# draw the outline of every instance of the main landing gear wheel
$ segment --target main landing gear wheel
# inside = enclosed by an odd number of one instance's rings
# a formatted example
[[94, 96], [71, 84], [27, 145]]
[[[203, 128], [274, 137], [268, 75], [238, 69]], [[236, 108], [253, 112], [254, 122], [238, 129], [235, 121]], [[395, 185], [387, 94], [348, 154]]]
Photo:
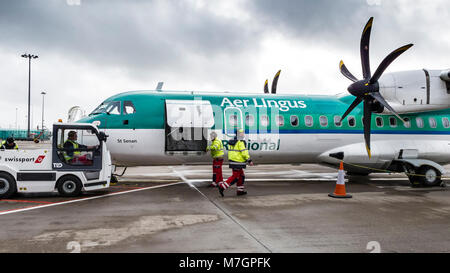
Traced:
[[436, 168], [429, 166], [421, 166], [420, 168], [416, 168], [413, 175], [408, 175], [411, 185], [414, 187], [430, 187], [439, 186], [442, 182], [441, 176], [441, 172], [436, 169]]
[[72, 197], [80, 195], [82, 188], [82, 184], [80, 180], [77, 177], [73, 176], [64, 176], [59, 180], [57, 188], [60, 195], [68, 197]]
[[421, 168], [420, 166], [418, 173], [420, 174], [419, 179], [424, 187], [431, 187], [440, 185], [442, 181], [441, 177], [441, 173], [436, 169], [430, 166], [422, 166]]
[[0, 199], [7, 198], [11, 197], [11, 196], [17, 192], [16, 184], [13, 178], [9, 175], [4, 173], [0, 173]]

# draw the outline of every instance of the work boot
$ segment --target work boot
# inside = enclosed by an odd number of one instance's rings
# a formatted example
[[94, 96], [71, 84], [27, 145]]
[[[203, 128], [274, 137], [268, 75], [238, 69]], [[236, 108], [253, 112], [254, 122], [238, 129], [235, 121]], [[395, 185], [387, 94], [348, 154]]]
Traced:
[[219, 184], [218, 188], [219, 192], [222, 197], [224, 197], [224, 190]]
[[245, 195], [248, 193], [245, 191], [237, 191], [237, 196]]

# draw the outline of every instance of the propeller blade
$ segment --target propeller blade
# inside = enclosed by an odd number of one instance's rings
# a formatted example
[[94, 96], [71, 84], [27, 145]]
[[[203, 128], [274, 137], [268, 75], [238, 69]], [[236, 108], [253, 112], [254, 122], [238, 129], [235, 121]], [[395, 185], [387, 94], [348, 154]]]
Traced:
[[278, 79], [280, 75], [281, 71], [280, 69], [276, 74], [273, 80], [272, 85], [271, 93], [274, 94], [276, 94], [276, 91]]
[[362, 98], [357, 97], [352, 103], [341, 118], [342, 119], [338, 122], [341, 123], [348, 114], [362, 101]]
[[387, 67], [399, 56], [411, 47], [414, 45], [412, 44], [408, 44], [397, 49], [392, 52], [381, 62], [376, 71], [371, 78], [369, 82], [371, 84], [376, 83]]
[[269, 93], [268, 84], [268, 79], [266, 79], [264, 86], [264, 93], [268, 94]]
[[356, 77], [351, 73], [349, 71], [346, 67], [342, 60], [341, 59], [339, 66], [341, 72], [345, 77], [354, 82], [358, 81]]
[[364, 136], [366, 148], [369, 158], [371, 157], [370, 143], [371, 129], [371, 117], [372, 113], [368, 99], [364, 99], [364, 113], [363, 118]]
[[368, 94], [371, 96], [379, 102], [391, 112], [398, 117], [401, 121], [405, 123], [406, 121], [390, 106], [384, 99], [379, 92], [373, 92]]
[[373, 20], [373, 17], [371, 17], [366, 24], [363, 30], [361, 38], [360, 47], [361, 62], [362, 66], [363, 78], [368, 80], [371, 76], [370, 66], [369, 53], [369, 48], [370, 38]]

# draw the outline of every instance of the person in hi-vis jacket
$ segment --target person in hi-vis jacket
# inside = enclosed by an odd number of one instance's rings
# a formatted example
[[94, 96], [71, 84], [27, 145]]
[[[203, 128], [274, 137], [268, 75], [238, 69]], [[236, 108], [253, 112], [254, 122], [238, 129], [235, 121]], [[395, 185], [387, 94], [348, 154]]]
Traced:
[[245, 175], [243, 169], [246, 168], [247, 163], [251, 166], [253, 166], [253, 163], [250, 157], [248, 150], [246, 146], [246, 142], [244, 141], [245, 133], [243, 129], [239, 129], [234, 139], [230, 140], [228, 143], [228, 154], [229, 166], [232, 170], [232, 176], [227, 179], [226, 181], [219, 183], [218, 189], [222, 197], [224, 196], [223, 191], [228, 188], [235, 183], [237, 183], [237, 194], [238, 196], [247, 194], [244, 187], [245, 179]]

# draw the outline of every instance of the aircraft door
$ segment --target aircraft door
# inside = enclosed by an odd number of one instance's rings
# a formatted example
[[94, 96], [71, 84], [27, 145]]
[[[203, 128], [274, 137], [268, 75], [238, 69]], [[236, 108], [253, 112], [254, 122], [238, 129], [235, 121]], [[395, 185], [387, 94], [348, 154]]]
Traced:
[[177, 151], [185, 153], [190, 152], [194, 152], [202, 154], [206, 151], [208, 134], [210, 129], [214, 126], [214, 120], [212, 107], [209, 101], [197, 100], [166, 100], [165, 147], [165, 152], [177, 152]]

